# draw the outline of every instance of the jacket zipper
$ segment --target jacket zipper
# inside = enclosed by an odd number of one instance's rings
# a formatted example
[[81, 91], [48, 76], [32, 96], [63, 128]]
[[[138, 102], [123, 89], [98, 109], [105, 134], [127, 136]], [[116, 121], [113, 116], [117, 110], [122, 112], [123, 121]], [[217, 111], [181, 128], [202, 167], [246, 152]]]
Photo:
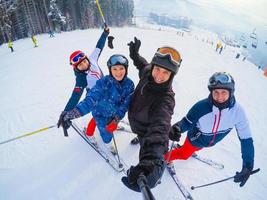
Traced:
[[212, 130], [213, 135], [212, 139], [209, 144], [210, 147], [214, 142], [218, 131], [218, 129], [220, 124], [221, 116], [221, 111], [219, 111], [219, 113], [217, 125], [216, 124], [217, 119], [217, 115], [215, 115], [215, 118]]

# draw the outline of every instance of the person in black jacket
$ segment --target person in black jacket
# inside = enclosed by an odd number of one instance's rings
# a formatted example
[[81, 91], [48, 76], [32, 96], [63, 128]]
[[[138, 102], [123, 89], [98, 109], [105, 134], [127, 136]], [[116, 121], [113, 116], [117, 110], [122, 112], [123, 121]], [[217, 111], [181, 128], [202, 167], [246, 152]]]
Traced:
[[164, 155], [168, 150], [169, 133], [171, 126], [171, 119], [175, 104], [174, 93], [172, 89], [172, 85], [173, 79], [179, 68], [181, 63], [181, 58], [178, 51], [171, 47], [162, 47], [158, 49], [150, 64], [144, 58], [139, 55], [139, 49], [142, 42], [135, 37], [129, 44], [130, 57], [139, 71], [139, 76], [140, 80], [134, 92], [128, 111], [128, 117], [131, 128], [134, 133], [136, 133], [140, 144], [139, 163], [135, 166], [131, 166], [127, 173], [127, 180], [125, 176], [123, 181], [131, 190], [140, 191], [137, 182], [140, 175], [144, 175], [147, 180], [147, 184], [150, 188], [154, 188], [160, 180], [166, 166], [164, 159]]

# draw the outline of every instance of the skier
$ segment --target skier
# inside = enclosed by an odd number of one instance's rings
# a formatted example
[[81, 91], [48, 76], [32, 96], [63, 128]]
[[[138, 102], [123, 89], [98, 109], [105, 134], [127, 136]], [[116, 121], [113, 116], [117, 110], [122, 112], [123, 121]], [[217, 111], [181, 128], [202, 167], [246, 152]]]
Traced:
[[175, 104], [174, 93], [172, 89], [172, 85], [173, 79], [179, 68], [180, 67], [181, 59], [179, 52], [171, 47], [162, 47], [157, 50], [150, 64], [145, 59], [139, 55], [139, 49], [142, 42], [135, 37], [134, 40], [129, 43], [130, 56], [139, 71], [140, 80], [135, 90], [128, 112], [128, 117], [131, 128], [137, 135], [140, 143], [139, 162], [136, 166], [131, 166], [127, 173], [127, 177], [123, 177], [122, 180], [126, 186], [136, 191], [139, 191], [137, 183], [138, 178], [142, 175], [146, 177], [148, 186], [151, 188], [155, 187], [159, 181], [164, 171], [166, 165], [164, 159], [164, 154], [168, 151], [169, 132], [171, 125], [170, 123]]
[[8, 43], [8, 49], [9, 47], [12, 53], [14, 51], [12, 42], [9, 38]]
[[68, 128], [70, 124], [70, 120], [83, 116], [91, 112], [95, 120], [101, 136], [104, 143], [109, 150], [114, 154], [116, 154], [116, 151], [111, 141], [113, 136], [112, 135], [113, 131], [117, 130], [117, 125], [121, 119], [125, 116], [125, 114], [128, 109], [129, 103], [134, 90], [134, 84], [131, 79], [127, 78], [128, 63], [128, 59], [122, 55], [116, 54], [109, 58], [107, 65], [109, 69], [109, 75], [105, 76], [97, 81], [95, 86], [88, 92], [85, 99], [79, 103], [76, 107], [71, 110], [67, 112], [63, 112], [60, 118], [59, 123], [64, 127]]
[[174, 149], [166, 154], [165, 155], [165, 159], [169, 164], [170, 168], [173, 165], [172, 160], [179, 159], [186, 160], [196, 151], [212, 146], [221, 141], [235, 126], [241, 144], [241, 148], [243, 163], [241, 172], [238, 171], [234, 179], [235, 182], [240, 182], [240, 188], [244, 185], [249, 177], [254, 165], [254, 147], [248, 120], [244, 111], [240, 104], [236, 102], [234, 94], [235, 88], [235, 82], [232, 76], [225, 72], [216, 72], [209, 78], [208, 88], [211, 94], [206, 98], [196, 103], [182, 120], [174, 124], [171, 128], [170, 134], [169, 136], [171, 140], [178, 141], [180, 140], [181, 133], [188, 131], [184, 144], [180, 147]]
[[[87, 92], [95, 85], [96, 81], [100, 79], [103, 75], [101, 68], [98, 65], [98, 60], [105, 45], [106, 40], [109, 33], [109, 29], [107, 26], [104, 30], [96, 45], [96, 47], [90, 56], [88, 58], [81, 50], [74, 51], [70, 56], [70, 63], [73, 67], [74, 73], [76, 80], [75, 86], [71, 96], [66, 105], [62, 114], [66, 111], [72, 110], [78, 103], [82, 95], [85, 88]], [[93, 142], [95, 142], [95, 138], [93, 136], [96, 125], [93, 117], [89, 122], [86, 130], [85, 131], [85, 135]], [[61, 117], [60, 115], [58, 123], [58, 128], [60, 125], [60, 121]]]
[[35, 36], [33, 34], [31, 37], [33, 44], [34, 42], [34, 47], [38, 47], [37, 42], [37, 40]]
[[51, 37], [55, 37], [53, 31], [52, 30], [48, 30], [50, 31], [48, 32], [49, 34], [50, 39]]

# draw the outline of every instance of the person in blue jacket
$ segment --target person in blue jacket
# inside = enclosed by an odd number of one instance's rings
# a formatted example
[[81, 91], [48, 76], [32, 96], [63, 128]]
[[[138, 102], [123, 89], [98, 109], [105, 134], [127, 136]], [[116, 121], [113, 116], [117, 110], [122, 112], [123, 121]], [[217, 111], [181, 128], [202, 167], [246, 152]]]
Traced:
[[[98, 64], [98, 60], [105, 45], [106, 40], [109, 33], [109, 29], [107, 26], [104, 30], [100, 37], [92, 54], [88, 57], [80, 50], [74, 51], [70, 56], [70, 64], [73, 68], [74, 74], [76, 78], [75, 86], [69, 99], [63, 111], [69, 111], [73, 109], [78, 103], [85, 89], [88, 92], [103, 75], [101, 68]], [[94, 143], [95, 139], [93, 135], [96, 125], [95, 120], [92, 118], [89, 122], [87, 128], [85, 132], [86, 136]], [[60, 119], [56, 125], [60, 126]]]
[[253, 141], [249, 125], [249, 123], [244, 110], [241, 105], [237, 103], [234, 95], [235, 87], [235, 82], [232, 76], [225, 72], [216, 72], [209, 78], [208, 88], [211, 94], [206, 98], [196, 103], [182, 120], [174, 124], [171, 128], [169, 136], [171, 140], [179, 141], [182, 133], [187, 131], [187, 136], [184, 143], [181, 147], [175, 148], [171, 151], [165, 154], [165, 159], [171, 167], [173, 160], [178, 159], [187, 160], [195, 151], [199, 151], [203, 148], [211, 147], [220, 141], [235, 127], [238, 136], [241, 143], [241, 150], [243, 163], [241, 172], [237, 172], [234, 181], [240, 183], [240, 188], [244, 185], [248, 179], [253, 169], [254, 163], [254, 148]]
[[69, 111], [62, 114], [60, 118], [60, 124], [64, 127], [68, 127], [72, 119], [81, 117], [91, 112], [98, 128], [103, 141], [106, 145], [109, 150], [113, 153], [117, 153], [111, 141], [112, 139], [112, 133], [116, 130], [118, 122], [124, 117], [129, 105], [134, 89], [134, 84], [132, 80], [127, 77], [128, 64], [128, 60], [124, 55], [116, 54], [111, 56], [107, 62], [107, 65], [109, 69], [109, 75], [105, 76], [96, 82], [96, 84], [87, 94], [85, 99], [79, 103], [76, 107]]

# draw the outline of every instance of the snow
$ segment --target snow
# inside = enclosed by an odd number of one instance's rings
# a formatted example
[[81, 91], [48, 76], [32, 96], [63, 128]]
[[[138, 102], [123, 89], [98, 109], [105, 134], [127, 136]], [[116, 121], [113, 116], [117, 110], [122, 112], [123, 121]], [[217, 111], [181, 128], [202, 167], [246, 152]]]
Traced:
[[[176, 105], [172, 123], [180, 120], [194, 103], [208, 95], [207, 82], [209, 77], [216, 71], [226, 71], [232, 74], [236, 81], [236, 98], [245, 109], [248, 117], [253, 135], [255, 148], [255, 169], [260, 167], [261, 171], [251, 177], [243, 188], [239, 188], [232, 180], [208, 187], [191, 191], [194, 199], [243, 199], [266, 199], [267, 191], [267, 159], [266, 148], [267, 96], [266, 92], [267, 80], [256, 66], [249, 62], [236, 59], [234, 50], [227, 47], [220, 56], [215, 50], [216, 40], [213, 46], [201, 40], [196, 40], [192, 33], [185, 33], [184, 37], [179, 36], [173, 29], [167, 30], [131, 28], [111, 28], [111, 34], [115, 37], [113, 50], [106, 47], [103, 51], [99, 61], [105, 74], [109, 73], [105, 63], [112, 54], [119, 53], [129, 56], [127, 43], [136, 35], [143, 42], [139, 52], [149, 61], [158, 47], [165, 45], [173, 46], [179, 50], [183, 59], [182, 65], [174, 81], [173, 86], [176, 93]], [[119, 181], [124, 173], [117, 173], [104, 162], [82, 139], [73, 129], [69, 128], [69, 137], [64, 137], [62, 129], [53, 128], [9, 143], [0, 145], [0, 199], [68, 199], [104, 199], [131, 200], [142, 199], [142, 195], [129, 190]], [[74, 85], [74, 75], [68, 61], [69, 55], [75, 50], [80, 49], [89, 54], [93, 50], [102, 30], [98, 29], [89, 29], [57, 34], [55, 38], [49, 38], [49, 35], [37, 35], [39, 47], [34, 49], [31, 38], [15, 41], [13, 45], [15, 52], [11, 53], [5, 44], [0, 47], [0, 72], [1, 76], [0, 87], [2, 94], [0, 100], [0, 126], [1, 130], [0, 142], [55, 124], [70, 95]], [[194, 159], [174, 162], [178, 175], [187, 187], [200, 185], [226, 178], [235, 174], [241, 167], [241, 162], [240, 144], [235, 131], [232, 131], [222, 142], [211, 148], [202, 150], [199, 154], [225, 164], [225, 169], [221, 170], [214, 169]], [[115, 134], [120, 155], [128, 165], [135, 165], [138, 161], [139, 146], [132, 146], [128, 144], [135, 135], [125, 132], [119, 132]], [[168, 174], [164, 173], [162, 183], [152, 190], [155, 197], [160, 200], [174, 200], [183, 198]], [[137, 85], [138, 81], [137, 71], [130, 60], [129, 76]], [[91, 115], [75, 120], [81, 127], [85, 125]], [[97, 140], [100, 141], [98, 131], [96, 131]]]

